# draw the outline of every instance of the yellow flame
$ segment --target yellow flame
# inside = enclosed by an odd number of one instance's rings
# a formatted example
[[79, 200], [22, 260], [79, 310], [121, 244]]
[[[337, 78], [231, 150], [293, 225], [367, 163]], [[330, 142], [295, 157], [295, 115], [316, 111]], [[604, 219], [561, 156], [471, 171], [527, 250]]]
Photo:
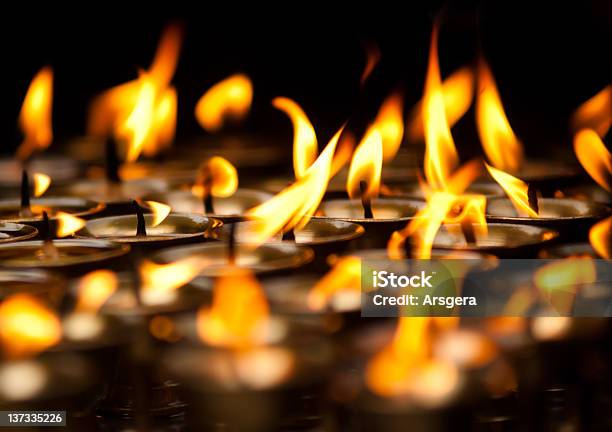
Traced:
[[525, 214], [532, 218], [538, 218], [538, 213], [531, 208], [529, 204], [528, 193], [528, 185], [521, 180], [505, 172], [485, 164], [488, 171], [493, 178], [504, 190], [521, 216]]
[[57, 221], [57, 225], [56, 236], [61, 238], [68, 236], [78, 231], [86, 225], [86, 221], [71, 214], [59, 211], [55, 215]]
[[338, 292], [345, 291], [355, 291], [360, 292], [361, 286], [361, 261], [359, 257], [348, 256], [340, 259], [328, 273], [310, 290], [307, 301], [309, 308], [316, 311], [324, 309]]
[[383, 158], [383, 151], [382, 136], [379, 130], [375, 127], [371, 127], [365, 135], [355, 150], [351, 162], [347, 179], [347, 189], [348, 195], [352, 198], [356, 198], [361, 197], [360, 182], [365, 180], [367, 187], [363, 194], [366, 197], [377, 197], [379, 192]]
[[[236, 192], [238, 185], [238, 174], [236, 168], [227, 160], [219, 156], [215, 156], [201, 163], [196, 184], [193, 185], [191, 190], [194, 195], [202, 197], [205, 193], [210, 194], [216, 197], [227, 197], [231, 196]], [[210, 188], [210, 191], [204, 190]]]
[[215, 132], [221, 129], [228, 118], [239, 120], [243, 119], [248, 113], [251, 106], [253, 95], [253, 86], [251, 81], [247, 75], [243, 74], [236, 74], [227, 78], [212, 86], [198, 101], [195, 110], [195, 114], [196, 118], [200, 124], [206, 131]]
[[522, 145], [515, 135], [507, 119], [495, 81], [491, 71], [485, 61], [481, 59], [479, 67], [479, 88], [476, 106], [476, 114], [479, 137], [489, 161], [495, 168], [509, 172], [517, 172], [521, 166], [523, 161], [523, 150]]
[[377, 44], [371, 43], [365, 44], [366, 62], [360, 80], [360, 84], [363, 86], [373, 71], [376, 66], [379, 62], [381, 58], [381, 53], [379, 48]]
[[253, 241], [255, 245], [261, 244], [279, 232], [294, 229], [300, 229], [307, 224], [311, 217], [317, 209], [325, 193], [331, 172], [333, 157], [342, 129], [340, 129], [333, 137], [314, 163], [310, 167], [302, 178], [283, 190], [266, 202], [248, 211], [246, 216], [254, 220]]
[[583, 167], [598, 184], [608, 191], [612, 193], [612, 155], [607, 149], [605, 145], [597, 133], [591, 129], [582, 129], [574, 136], [574, 149], [577, 157]]
[[34, 173], [32, 177], [34, 186], [34, 193], [33, 191], [35, 197], [39, 197], [43, 195], [48, 189], [51, 183], [51, 179], [48, 175], [41, 173]]
[[206, 343], [217, 346], [223, 346], [235, 348], [243, 348], [251, 346], [257, 342], [257, 331], [261, 324], [267, 320], [269, 315], [269, 308], [263, 291], [256, 279], [250, 272], [231, 267], [227, 272], [215, 281], [213, 302], [210, 308], [204, 307], [199, 310], [197, 316], [197, 329], [199, 337]]
[[111, 296], [116, 290], [118, 286], [118, 279], [116, 274], [109, 270], [97, 270], [87, 274], [78, 281], [78, 300], [75, 308], [77, 312], [96, 313]]
[[177, 110], [177, 91], [173, 88], [169, 88], [159, 94], [159, 100], [154, 108], [153, 116], [154, 120], [149, 133], [151, 139], [146, 140], [143, 146], [143, 154], [148, 157], [152, 157], [159, 153], [160, 151], [169, 147], [173, 140], [176, 132]]
[[574, 114], [572, 118], [572, 125], [575, 130], [586, 128], [594, 129], [601, 138], [606, 135], [612, 124], [612, 85], [608, 85], [598, 93], [579, 107]]
[[145, 259], [139, 266], [139, 272], [141, 280], [141, 291], [143, 295], [143, 300], [153, 303], [166, 300], [170, 294], [195, 278], [205, 265], [202, 259], [198, 257], [188, 257], [171, 263], [165, 264], [159, 264]]
[[16, 294], [5, 299], [0, 305], [0, 339], [7, 354], [11, 357], [19, 357], [32, 355], [42, 351], [58, 343], [61, 337], [61, 327], [60, 320], [54, 312], [34, 297], [27, 294]]
[[277, 97], [272, 102], [274, 107], [284, 112], [288, 115], [292, 122], [294, 131], [293, 150], [293, 162], [296, 179], [301, 179], [316, 159], [317, 155], [317, 141], [316, 134], [312, 125], [308, 118], [300, 106], [291, 99], [283, 97]]
[[589, 239], [592, 246], [596, 253], [603, 258], [608, 259], [612, 259], [612, 217], [608, 217], [608, 218], [595, 224], [589, 231]]
[[165, 204], [153, 201], [145, 201], [145, 204], [151, 209], [153, 216], [153, 220], [151, 224], [152, 227], [155, 227], [162, 223], [167, 217], [170, 214], [171, 208], [170, 206]]
[[401, 144], [404, 132], [403, 111], [403, 94], [399, 91], [394, 92], [384, 101], [379, 110], [373, 125], [381, 134], [383, 147], [383, 161], [391, 161], [397, 153]]
[[53, 138], [51, 119], [52, 113], [53, 85], [53, 70], [48, 66], [41, 69], [33, 79], [24, 98], [19, 117], [19, 125], [24, 135], [24, 139], [17, 150], [16, 157], [21, 160], [27, 160], [35, 151], [39, 151], [46, 148], [50, 145]]
[[335, 176], [351, 159], [355, 146], [355, 138], [353, 134], [349, 133], [343, 133], [338, 143], [336, 151], [333, 158], [331, 172], [330, 178], [331, 177]]

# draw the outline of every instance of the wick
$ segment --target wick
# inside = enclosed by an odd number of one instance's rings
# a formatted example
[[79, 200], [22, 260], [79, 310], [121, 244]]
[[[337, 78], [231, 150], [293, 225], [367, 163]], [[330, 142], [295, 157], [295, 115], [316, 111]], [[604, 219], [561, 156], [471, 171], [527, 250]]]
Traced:
[[203, 190], [203, 202], [204, 210], [205, 214], [214, 214], [213, 198], [212, 193], [212, 176], [206, 174], [204, 177], [204, 180], [202, 184]]
[[43, 219], [43, 223], [41, 229], [41, 234], [43, 241], [42, 252], [46, 259], [59, 259], [59, 252], [52, 239], [52, 233], [50, 221], [47, 212], [43, 210], [42, 215]]
[[368, 219], [372, 219], [373, 215], [370, 198], [366, 196], [367, 182], [363, 180], [359, 182], [359, 187], [361, 196], [361, 200], [364, 212], [364, 218]]
[[527, 194], [528, 196], [528, 204], [531, 209], [537, 214], [539, 213], [539, 207], [537, 193], [538, 192], [536, 188], [530, 183], [528, 186]]
[[30, 186], [28, 172], [24, 169], [22, 172], [21, 191], [21, 214], [24, 216], [32, 216], [30, 205]]
[[107, 181], [113, 183], [120, 183], [119, 171], [120, 163], [119, 158], [117, 152], [117, 144], [114, 138], [108, 137], [105, 143], [105, 172]]
[[410, 259], [412, 256], [412, 239], [409, 235], [409, 237], [406, 237], [404, 241], [404, 249], [405, 259]]
[[136, 200], [133, 200], [132, 203], [134, 207], [136, 213], [137, 219], [137, 227], [136, 236], [147, 236], [145, 219], [143, 213], [142, 209]]
[[229, 264], [234, 265], [236, 260], [236, 241], [235, 237], [236, 233], [236, 228], [237, 224], [236, 223], [232, 223], [231, 225], [230, 223], [230, 230], [228, 244], [228, 260]]
[[469, 245], [473, 245], [477, 243], [474, 227], [472, 223], [468, 218], [464, 218], [460, 224], [463, 235], [467, 244]]
[[282, 233], [282, 240], [285, 241], [285, 240], [288, 241], [296, 242], [296, 238], [295, 233], [293, 229], [291, 229]]

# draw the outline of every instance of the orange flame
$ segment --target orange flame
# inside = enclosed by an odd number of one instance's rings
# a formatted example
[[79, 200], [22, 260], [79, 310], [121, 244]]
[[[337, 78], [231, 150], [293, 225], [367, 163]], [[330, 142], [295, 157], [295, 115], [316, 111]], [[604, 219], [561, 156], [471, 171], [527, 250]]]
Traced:
[[379, 130], [375, 127], [371, 127], [367, 132], [360, 143], [355, 150], [351, 162], [347, 179], [347, 192], [351, 198], [356, 198], [361, 197], [360, 182], [365, 181], [368, 188], [362, 193], [366, 197], [377, 197], [379, 192], [383, 158], [383, 151], [382, 136]]
[[269, 308], [261, 287], [253, 275], [249, 272], [235, 268], [231, 268], [222, 276], [215, 281], [213, 302], [210, 308], [204, 307], [199, 310], [197, 316], [197, 329], [199, 337], [206, 343], [217, 346], [223, 346], [235, 348], [244, 348], [258, 343], [258, 331], [268, 318], [269, 314]]
[[305, 226], [318, 207], [325, 193], [331, 172], [333, 157], [342, 129], [340, 129], [334, 136], [316, 160], [310, 167], [302, 178], [283, 190], [266, 202], [248, 211], [246, 216], [255, 220], [253, 244], [258, 246], [279, 232], [294, 229], [300, 229]]
[[77, 312], [96, 313], [111, 296], [116, 290], [118, 286], [118, 279], [116, 274], [109, 270], [97, 270], [87, 274], [79, 280], [78, 287], [78, 300], [75, 308]]
[[53, 70], [49, 67], [44, 67], [36, 74], [31, 83], [24, 99], [19, 116], [19, 125], [24, 135], [24, 139], [17, 150], [16, 155], [18, 159], [23, 161], [29, 159], [34, 152], [42, 150], [46, 148], [50, 145], [53, 138], [51, 119], [52, 111], [53, 87]]
[[361, 287], [361, 261], [359, 257], [348, 256], [340, 259], [328, 273], [310, 290], [307, 301], [309, 308], [316, 311], [324, 309], [332, 299], [338, 293], [347, 291], [360, 293]]
[[204, 129], [209, 132], [215, 132], [221, 129], [228, 118], [239, 120], [243, 119], [248, 113], [251, 106], [253, 95], [253, 86], [251, 81], [247, 75], [243, 74], [236, 74], [227, 78], [212, 86], [198, 101], [195, 110], [195, 115], [197, 120]]
[[379, 48], [376, 44], [372, 43], [367, 43], [364, 48], [365, 48], [366, 58], [366, 63], [363, 70], [360, 81], [362, 87], [373, 71], [376, 66], [380, 61], [381, 57], [381, 53]]
[[574, 131], [585, 128], [594, 129], [598, 135], [602, 137], [606, 135], [612, 124], [612, 85], [608, 85], [598, 93], [579, 107], [574, 114], [572, 118], [572, 124]]
[[605, 145], [597, 133], [591, 129], [582, 129], [574, 136], [574, 149], [580, 163], [593, 179], [597, 183], [609, 192], [612, 192], [612, 155], [607, 149]]
[[519, 214], [522, 215], [526, 214], [532, 218], [537, 218], [539, 214], [530, 207], [528, 196], [528, 185], [521, 180], [505, 172], [485, 164], [488, 171], [497, 183], [500, 184], [512, 202]]
[[164, 221], [170, 213], [171, 207], [165, 204], [153, 201], [145, 201], [145, 204], [151, 209], [153, 216], [153, 220], [151, 224], [152, 227], [156, 227]]
[[42, 351], [58, 343], [61, 337], [61, 327], [60, 320], [54, 312], [34, 297], [26, 294], [17, 294], [9, 297], [0, 304], [0, 339], [8, 357], [19, 357], [32, 355]]
[[[238, 186], [238, 174], [236, 168], [227, 160], [219, 156], [215, 156], [202, 163], [199, 170], [198, 178], [191, 190], [193, 194], [200, 197], [204, 196], [205, 192], [217, 197], [228, 197], [234, 194]], [[210, 188], [210, 192], [204, 190]]]
[[175, 295], [175, 291], [196, 277], [205, 265], [205, 263], [200, 257], [189, 257], [167, 264], [158, 264], [148, 260], [144, 260], [139, 267], [139, 272], [141, 280], [141, 294], [143, 302], [151, 304], [164, 303], [173, 300]]
[[479, 65], [479, 88], [476, 106], [476, 112], [478, 131], [480, 139], [488, 159], [491, 164], [498, 169], [510, 172], [515, 172], [521, 167], [523, 160], [523, 150], [522, 145], [515, 135], [506, 117], [493, 75], [489, 67], [483, 59]]
[[404, 132], [403, 111], [403, 95], [399, 90], [391, 94], [383, 103], [380, 108], [373, 124], [373, 127], [380, 131], [382, 137], [383, 151], [383, 161], [391, 161], [397, 153], [401, 144]]
[[[467, 111], [471, 105], [474, 91], [474, 73], [470, 67], [462, 67], [450, 75], [447, 79], [442, 82], [442, 89], [446, 119], [450, 127], [454, 126], [457, 122]], [[419, 101], [411, 111], [407, 134], [412, 141], [419, 141], [424, 138], [423, 119], [423, 101]]]
[[612, 259], [612, 217], [608, 217], [608, 218], [595, 224], [589, 231], [589, 239], [592, 246], [596, 253], [603, 258], [608, 259]]
[[85, 226], [86, 221], [73, 215], [64, 212], [58, 211], [55, 215], [57, 222], [57, 228], [56, 233], [57, 237], [65, 237], [71, 235], [79, 230]]
[[33, 179], [34, 189], [33, 193], [35, 197], [40, 197], [46, 192], [49, 187], [51, 183], [51, 179], [48, 175], [41, 173], [34, 173], [32, 177]]
[[293, 162], [296, 179], [302, 178], [308, 169], [316, 159], [317, 155], [317, 141], [316, 134], [312, 125], [308, 118], [300, 106], [291, 99], [283, 97], [277, 97], [272, 102], [274, 107], [284, 112], [288, 115], [292, 122], [294, 131], [293, 150]]

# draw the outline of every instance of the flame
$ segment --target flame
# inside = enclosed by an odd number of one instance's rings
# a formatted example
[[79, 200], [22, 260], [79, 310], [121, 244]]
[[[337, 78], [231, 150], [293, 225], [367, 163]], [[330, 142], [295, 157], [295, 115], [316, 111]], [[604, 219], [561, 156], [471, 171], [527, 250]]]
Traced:
[[300, 229], [305, 226], [318, 207], [323, 197], [329, 181], [331, 172], [333, 157], [342, 129], [340, 129], [334, 136], [316, 160], [310, 167], [302, 178], [283, 190], [266, 202], [248, 211], [247, 217], [255, 220], [253, 232], [254, 236], [253, 245], [259, 245], [279, 232], [294, 229]]
[[238, 186], [238, 176], [236, 168], [227, 160], [219, 156], [215, 156], [202, 163], [199, 170], [198, 179], [191, 189], [193, 194], [202, 197], [204, 193], [204, 189], [208, 187], [206, 183], [210, 183], [210, 194], [216, 197], [228, 197], [234, 194]]
[[53, 87], [53, 70], [49, 67], [43, 67], [36, 75], [33, 79], [24, 98], [19, 117], [19, 125], [25, 137], [16, 152], [17, 158], [23, 161], [28, 159], [35, 151], [45, 149], [50, 145], [53, 138], [51, 119], [52, 111]]
[[162, 303], [172, 300], [174, 297], [175, 291], [195, 278], [203, 268], [205, 264], [202, 259], [195, 257], [188, 257], [168, 264], [160, 264], [147, 260], [142, 261], [139, 267], [139, 272], [141, 280], [141, 294], [143, 302], [151, 304]]
[[244, 74], [235, 74], [219, 82], [206, 91], [196, 104], [195, 113], [196, 118], [202, 127], [209, 132], [215, 132], [221, 129], [228, 118], [239, 120], [243, 119], [248, 113], [251, 106], [253, 95], [253, 86], [249, 77]]
[[302, 178], [308, 169], [316, 159], [317, 155], [317, 141], [316, 134], [312, 125], [308, 118], [300, 106], [291, 99], [283, 97], [277, 97], [272, 102], [274, 107], [286, 113], [290, 118], [293, 125], [294, 132], [293, 149], [293, 162], [296, 179]]
[[[369, 361], [366, 371], [366, 383], [373, 392], [382, 396], [389, 397], [408, 394], [425, 399], [425, 401], [436, 402], [450, 395], [457, 385], [458, 381], [458, 372], [452, 364], [432, 358], [432, 327], [437, 324], [440, 329], [455, 323], [453, 319], [446, 320], [427, 317], [401, 317], [393, 341]], [[424, 383], [427, 387], [421, 387]]]
[[41, 173], [34, 173], [32, 177], [34, 186], [34, 193], [33, 191], [35, 197], [40, 197], [46, 192], [49, 187], [51, 183], [51, 179], [48, 175]]
[[204, 307], [199, 310], [197, 316], [197, 328], [198, 334], [202, 341], [211, 345], [238, 348], [248, 347], [257, 342], [257, 331], [268, 318], [269, 314], [269, 308], [263, 291], [256, 279], [250, 272], [236, 268], [231, 268], [215, 281], [213, 302], [210, 308]]
[[[462, 67], [450, 75], [447, 79], [442, 82], [442, 89], [445, 113], [448, 124], [452, 127], [467, 111], [471, 105], [474, 91], [474, 73], [470, 67]], [[409, 137], [412, 141], [418, 141], [424, 139], [423, 124], [423, 101], [419, 101], [415, 106], [412, 111], [407, 133]]]
[[608, 259], [612, 259], [612, 217], [608, 217], [608, 218], [595, 224], [589, 231], [589, 239], [592, 246], [596, 253], [603, 258]]
[[380, 185], [383, 157], [383, 149], [382, 136], [379, 130], [375, 127], [371, 127], [355, 150], [350, 164], [347, 182], [347, 192], [351, 198], [356, 198], [361, 197], [360, 182], [365, 180], [367, 187], [363, 194], [366, 197], [374, 197], [378, 196]]
[[593, 179], [601, 186], [608, 191], [612, 193], [612, 155], [607, 149], [605, 145], [597, 133], [591, 129], [582, 129], [574, 136], [574, 150], [581, 164]]
[[150, 68], [140, 73], [137, 79], [109, 89], [97, 97], [91, 105], [88, 122], [88, 132], [93, 135], [103, 137], [114, 133], [116, 139], [127, 144], [126, 161], [134, 162], [142, 152], [148, 156], [153, 156], [168, 146], [173, 140], [176, 127], [177, 97], [176, 90], [169, 85], [177, 65], [182, 37], [182, 28], [177, 25], [170, 25], [165, 30]]
[[479, 69], [479, 88], [476, 106], [476, 112], [478, 131], [480, 139], [488, 159], [491, 164], [498, 169], [510, 172], [517, 172], [523, 163], [523, 150], [522, 145], [515, 135], [506, 117], [494, 78], [490, 69], [484, 60], [480, 60]]
[[361, 282], [361, 261], [359, 257], [348, 256], [340, 259], [328, 273], [309, 291], [307, 303], [310, 309], [317, 311], [325, 308], [337, 293], [345, 291], [355, 291], [360, 292]]
[[153, 201], [145, 201], [145, 203], [151, 210], [153, 214], [153, 220], [151, 224], [152, 227], [155, 227], [162, 223], [167, 217], [170, 214], [171, 208], [170, 206], [165, 204]]
[[346, 164], [350, 161], [355, 147], [355, 140], [354, 136], [350, 133], [343, 133], [338, 143], [336, 151], [333, 158], [331, 172], [330, 178], [331, 177], [335, 176], [343, 167]]
[[7, 354], [11, 357], [21, 357], [35, 354], [48, 348], [58, 343], [61, 337], [61, 327], [60, 320], [54, 312], [34, 297], [26, 294], [17, 294], [9, 297], [0, 304], [0, 339]]
[[574, 130], [586, 128], [594, 129], [598, 135], [602, 137], [606, 135], [612, 124], [612, 85], [608, 85], [598, 93], [579, 107], [574, 114], [572, 118], [572, 123]]
[[521, 180], [505, 172], [485, 164], [488, 171], [495, 181], [500, 184], [512, 202], [519, 214], [526, 214], [532, 218], [537, 218], [538, 214], [533, 210], [529, 204], [528, 193], [528, 185]]
[[68, 236], [78, 231], [86, 225], [86, 221], [82, 219], [65, 212], [58, 211], [55, 215], [57, 221], [57, 225], [56, 236], [61, 238]]
[[77, 312], [96, 313], [117, 289], [118, 285], [118, 279], [116, 274], [109, 270], [97, 270], [87, 274], [78, 281], [78, 300], [75, 308]]
[[360, 82], [361, 86], [363, 86], [379, 62], [380, 62], [381, 56], [380, 48], [374, 43], [368, 43], [365, 45], [366, 63], [361, 75]]
[[383, 151], [383, 161], [391, 161], [397, 153], [401, 144], [404, 132], [403, 111], [403, 94], [399, 91], [394, 92], [384, 101], [379, 110], [373, 125], [380, 133], [382, 137]]

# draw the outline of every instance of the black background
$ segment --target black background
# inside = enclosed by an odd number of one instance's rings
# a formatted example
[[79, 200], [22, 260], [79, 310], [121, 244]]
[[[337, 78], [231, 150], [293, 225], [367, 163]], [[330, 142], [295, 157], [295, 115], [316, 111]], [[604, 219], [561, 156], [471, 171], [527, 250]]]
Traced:
[[[530, 154], [541, 155], [556, 149], [571, 149], [567, 118], [578, 105], [608, 84], [612, 76], [612, 1], [589, 2], [523, 2], [519, 1], [443, 2], [422, 5], [390, 3], [350, 4], [332, 9], [332, 4], [298, 3], [286, 6], [228, 4], [222, 7], [142, 4], [128, 8], [123, 4], [95, 3], [87, 10], [74, 6], [60, 10], [29, 3], [15, 12], [4, 11], [0, 33], [1, 54], [0, 91], [0, 134], [3, 151], [11, 152], [20, 138], [15, 124], [23, 96], [33, 75], [45, 64], [52, 65], [55, 73], [54, 128], [57, 142], [84, 132], [88, 102], [94, 94], [135, 77], [138, 67], [149, 67], [164, 23], [177, 19], [185, 23], [185, 40], [174, 82], [179, 94], [178, 142], [203, 133], [192, 115], [196, 101], [211, 84], [239, 70], [252, 76], [255, 87], [254, 108], [248, 127], [255, 131], [279, 133], [291, 143], [291, 126], [283, 114], [271, 108], [270, 99], [280, 95], [291, 97], [305, 107], [323, 142], [351, 115], [357, 124], [377, 109], [377, 104], [396, 84], [404, 85], [407, 109], [421, 97], [433, 17], [442, 12], [440, 58], [443, 76], [475, 59], [480, 45], [492, 67], [511, 124]], [[365, 61], [363, 42], [376, 41], [382, 52], [382, 61], [364, 92], [359, 90], [359, 78]], [[472, 111], [453, 129], [462, 157], [478, 151]]]

